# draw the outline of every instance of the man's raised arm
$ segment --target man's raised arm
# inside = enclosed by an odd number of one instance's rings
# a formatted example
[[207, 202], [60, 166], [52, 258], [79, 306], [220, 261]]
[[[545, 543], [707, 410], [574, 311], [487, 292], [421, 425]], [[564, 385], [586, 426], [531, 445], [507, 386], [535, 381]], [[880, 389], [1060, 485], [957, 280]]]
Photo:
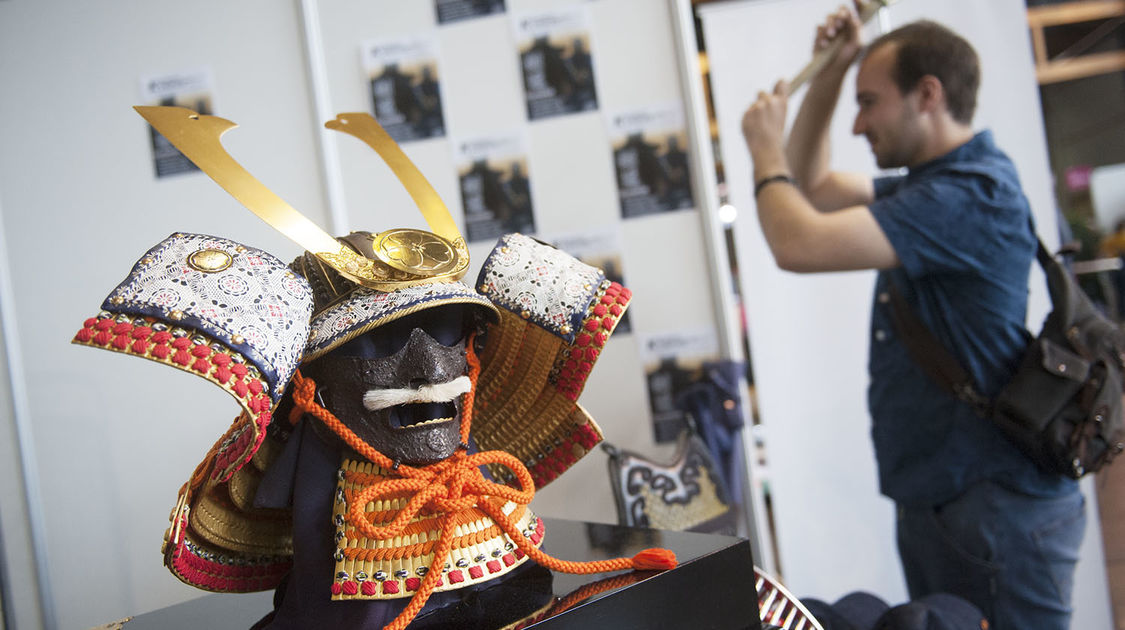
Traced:
[[848, 28], [846, 45], [840, 47], [821, 77], [815, 78], [798, 119], [799, 126], [789, 144], [790, 161], [785, 147], [784, 132], [788, 102], [788, 85], [780, 80], [771, 94], [763, 91], [743, 115], [742, 129], [753, 163], [754, 193], [763, 234], [779, 267], [796, 272], [832, 271], [894, 267], [900, 264], [896, 253], [867, 206], [875, 199], [871, 177], [835, 173], [828, 170], [828, 129], [844, 75], [859, 51], [858, 20], [845, 7], [818, 29], [817, 47], [838, 31], [840, 20]]
[[813, 77], [789, 135], [786, 152], [793, 176], [801, 190], [818, 210], [831, 211], [854, 205], [866, 205], [874, 199], [871, 177], [862, 174], [835, 172], [829, 169], [831, 152], [829, 134], [832, 117], [837, 106], [843, 81], [848, 70], [862, 50], [861, 25], [855, 13], [842, 5], [837, 12], [829, 16], [824, 24], [818, 27], [814, 47], [814, 55], [826, 50], [838, 40], [843, 43], [822, 70]]

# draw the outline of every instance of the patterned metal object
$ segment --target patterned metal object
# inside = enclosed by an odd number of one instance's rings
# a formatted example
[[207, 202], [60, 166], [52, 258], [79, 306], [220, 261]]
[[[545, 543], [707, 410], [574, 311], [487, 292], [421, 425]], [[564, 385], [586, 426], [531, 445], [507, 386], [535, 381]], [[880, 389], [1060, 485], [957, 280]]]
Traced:
[[755, 583], [761, 620], [765, 624], [772, 628], [779, 628], [783, 630], [823, 630], [822, 626], [798, 600], [780, 584], [757, 567], [755, 567]]
[[382, 232], [374, 236], [372, 248], [379, 259], [386, 264], [401, 271], [415, 275], [427, 275], [438, 276], [454, 272], [459, 264], [459, 257], [454, 245], [447, 240], [433, 233], [411, 229], [401, 228]]

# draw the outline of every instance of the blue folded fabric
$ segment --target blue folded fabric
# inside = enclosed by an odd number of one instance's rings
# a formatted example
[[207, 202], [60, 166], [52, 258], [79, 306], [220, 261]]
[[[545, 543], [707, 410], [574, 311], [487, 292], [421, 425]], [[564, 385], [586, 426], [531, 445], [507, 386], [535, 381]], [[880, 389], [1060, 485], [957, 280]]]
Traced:
[[894, 607], [882, 615], [872, 630], [984, 630], [988, 628], [988, 624], [980, 610], [963, 598], [945, 593], [938, 593], [925, 596], [916, 600]]
[[984, 630], [988, 628], [987, 622], [980, 610], [963, 598], [945, 593], [932, 594], [897, 606], [891, 607], [879, 597], [866, 592], [857, 591], [848, 594], [831, 604], [812, 598], [802, 598], [802, 603], [825, 630]]
[[871, 630], [879, 618], [890, 608], [887, 603], [875, 595], [860, 590], [848, 594], [831, 604], [812, 598], [801, 599], [801, 602], [820, 623], [825, 630]]

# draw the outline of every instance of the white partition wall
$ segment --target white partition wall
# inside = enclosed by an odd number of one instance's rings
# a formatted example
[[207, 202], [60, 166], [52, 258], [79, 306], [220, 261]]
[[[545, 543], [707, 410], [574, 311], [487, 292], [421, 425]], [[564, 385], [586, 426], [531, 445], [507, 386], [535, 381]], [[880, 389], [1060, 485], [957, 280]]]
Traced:
[[[788, 586], [798, 595], [813, 595], [830, 601], [851, 590], [867, 589], [892, 602], [906, 598], [893, 541], [893, 504], [878, 494], [865, 400], [868, 321], [873, 273], [798, 275], [778, 270], [767, 250], [754, 214], [750, 162], [740, 132], [740, 116], [761, 89], [770, 89], [779, 77], [791, 78], [809, 60], [815, 24], [840, 4], [837, 0], [759, 0], [716, 5], [702, 10], [723, 158], [732, 203], [740, 210], [736, 231], [760, 411], [765, 425], [780, 563]], [[975, 126], [993, 129], [999, 144], [1015, 161], [1043, 238], [1050, 246], [1057, 242], [1055, 213], [1043, 129], [1022, 0], [940, 2], [904, 1], [885, 11], [882, 18], [888, 28], [925, 16], [949, 25], [975, 44], [982, 58], [983, 80]], [[1108, 603], [1096, 511], [1091, 502], [1075, 601], [1074, 627], [1110, 627]], [[853, 79], [848, 79], [832, 129], [834, 169], [876, 172], [865, 142], [850, 135], [854, 106]], [[1033, 274], [1029, 323], [1036, 330], [1047, 307], [1041, 274]], [[791, 118], [799, 106], [800, 94], [791, 105]], [[873, 23], [868, 33], [876, 36], [880, 28]]]

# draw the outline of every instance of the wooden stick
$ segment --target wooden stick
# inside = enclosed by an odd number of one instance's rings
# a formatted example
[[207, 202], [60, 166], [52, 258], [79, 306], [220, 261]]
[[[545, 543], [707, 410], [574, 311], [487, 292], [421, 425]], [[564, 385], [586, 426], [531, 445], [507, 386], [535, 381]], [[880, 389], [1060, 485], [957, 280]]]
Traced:
[[[789, 92], [794, 94], [798, 88], [818, 74], [837, 53], [845, 41], [838, 36], [826, 48], [817, 53], [814, 57], [789, 83]], [[865, 24], [869, 21], [883, 8], [892, 4], [897, 0], [869, 0], [861, 5], [858, 16], [861, 23]]]

